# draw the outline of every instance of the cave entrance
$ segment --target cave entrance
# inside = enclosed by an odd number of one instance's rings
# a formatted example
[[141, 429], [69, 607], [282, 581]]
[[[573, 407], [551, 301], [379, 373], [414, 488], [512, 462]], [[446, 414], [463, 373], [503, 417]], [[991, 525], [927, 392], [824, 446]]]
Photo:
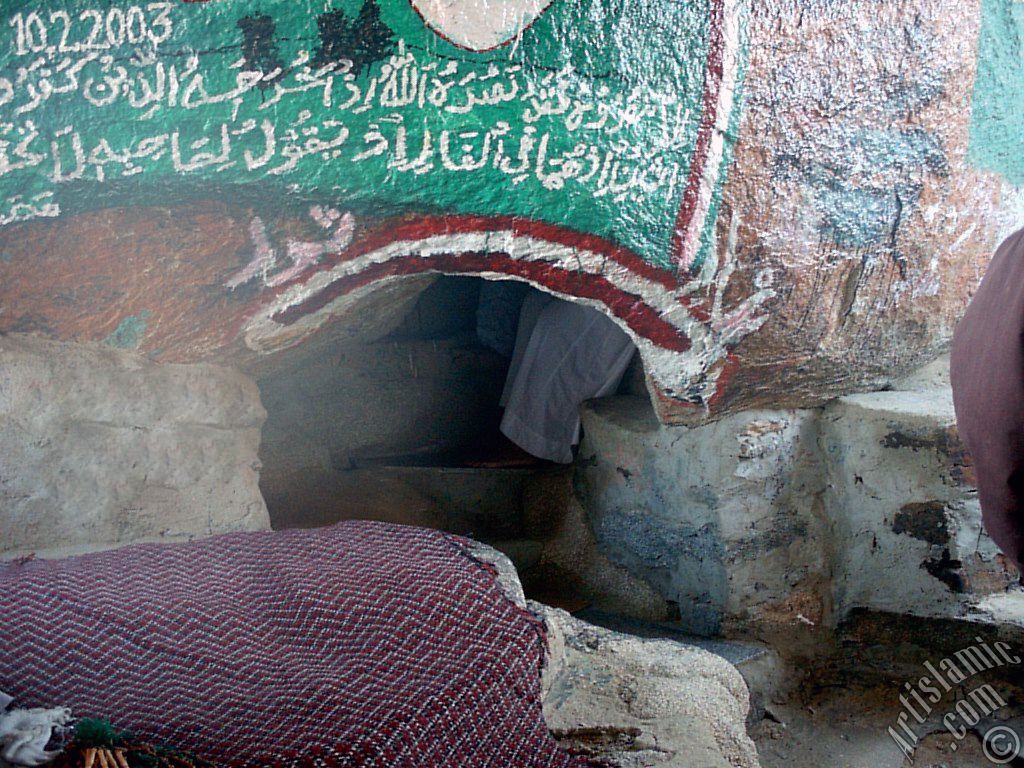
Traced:
[[[361, 326], [354, 332], [342, 317], [297, 348], [277, 355], [256, 373], [267, 416], [261, 447], [261, 488], [275, 528], [320, 526], [346, 519], [368, 519], [436, 528], [472, 537], [498, 548], [513, 560], [528, 591], [569, 607], [580, 602], [561, 588], [573, 580], [542, 563], [545, 543], [561, 527], [572, 497], [572, 465], [535, 459], [500, 434], [501, 399], [514, 349], [520, 309], [535, 289], [514, 281], [490, 282], [478, 277], [440, 275], [403, 279], [404, 287], [388, 296], [388, 307], [402, 306], [386, 315], [367, 305], [352, 314]], [[643, 372], [636, 354], [617, 389], [644, 393]]]

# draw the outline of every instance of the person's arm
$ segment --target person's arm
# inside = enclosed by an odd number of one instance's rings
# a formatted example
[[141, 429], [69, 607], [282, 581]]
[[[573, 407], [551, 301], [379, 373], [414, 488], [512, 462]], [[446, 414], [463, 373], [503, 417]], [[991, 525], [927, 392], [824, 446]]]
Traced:
[[951, 380], [959, 433], [974, 462], [984, 523], [989, 535], [1019, 569], [1024, 563], [1024, 229], [1006, 240], [998, 249], [954, 336], [951, 355]]

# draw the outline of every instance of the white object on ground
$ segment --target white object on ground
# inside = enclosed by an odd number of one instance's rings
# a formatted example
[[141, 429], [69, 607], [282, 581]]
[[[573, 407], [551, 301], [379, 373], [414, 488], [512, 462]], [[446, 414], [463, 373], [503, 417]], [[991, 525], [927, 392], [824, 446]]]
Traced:
[[0, 690], [0, 756], [9, 763], [18, 766], [37, 766], [50, 762], [58, 756], [59, 751], [47, 751], [46, 746], [52, 736], [54, 729], [62, 727], [68, 723], [71, 717], [71, 712], [68, 708], [7, 710], [14, 699]]

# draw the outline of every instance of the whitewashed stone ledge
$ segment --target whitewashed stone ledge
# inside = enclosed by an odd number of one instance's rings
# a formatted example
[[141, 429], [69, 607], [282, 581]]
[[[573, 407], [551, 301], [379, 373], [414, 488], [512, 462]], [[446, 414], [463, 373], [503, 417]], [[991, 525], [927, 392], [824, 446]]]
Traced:
[[25, 335], [0, 336], [0, 560], [27, 555], [57, 556], [145, 541], [175, 541], [232, 531], [269, 529], [269, 518], [258, 486], [260, 429], [266, 416], [254, 381], [232, 370], [210, 365], [163, 365], [131, 353], [102, 346], [52, 342]]
[[978, 604], [1013, 587], [1018, 577], [983, 529], [970, 459], [958, 437], [948, 381], [948, 361], [943, 358], [887, 391], [848, 395], [817, 409], [745, 411], [697, 428], [659, 425], [644, 397], [621, 397], [595, 401], [586, 406], [576, 488], [602, 553], [678, 606], [680, 626], [693, 634], [747, 636], [790, 644], [803, 637], [811, 654], [816, 650], [815, 632], [837, 625], [854, 609], [933, 618], [967, 619], [978, 615]]

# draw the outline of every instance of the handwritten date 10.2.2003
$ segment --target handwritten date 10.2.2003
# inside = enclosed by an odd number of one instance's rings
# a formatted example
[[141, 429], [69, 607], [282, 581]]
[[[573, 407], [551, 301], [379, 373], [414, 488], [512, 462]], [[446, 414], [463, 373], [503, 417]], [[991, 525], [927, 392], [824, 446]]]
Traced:
[[111, 7], [104, 12], [96, 9], [85, 9], [74, 17], [66, 11], [16, 13], [8, 22], [14, 33], [14, 53], [19, 56], [35, 55], [42, 56], [88, 51], [109, 50], [124, 46], [159, 45], [173, 35], [173, 23], [170, 14], [174, 4], [167, 2], [156, 2], [145, 6]]

